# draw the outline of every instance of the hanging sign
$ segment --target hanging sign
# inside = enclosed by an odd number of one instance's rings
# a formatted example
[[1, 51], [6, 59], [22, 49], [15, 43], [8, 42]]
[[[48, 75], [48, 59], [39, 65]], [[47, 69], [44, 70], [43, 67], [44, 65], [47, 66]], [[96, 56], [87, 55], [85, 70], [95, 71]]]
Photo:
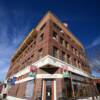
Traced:
[[65, 72], [63, 72], [63, 77], [70, 77], [70, 73], [67, 71]]
[[68, 72], [68, 68], [69, 67], [65, 66], [62, 68], [63, 76], [64, 77], [70, 77], [70, 73]]
[[29, 76], [31, 77], [35, 77], [36, 75], [37, 68], [33, 66], [31, 66], [30, 69]]
[[30, 67], [30, 72], [36, 72], [37, 70], [37, 68], [33, 66]]
[[29, 77], [35, 77], [36, 75], [36, 73], [30, 72], [29, 75]]

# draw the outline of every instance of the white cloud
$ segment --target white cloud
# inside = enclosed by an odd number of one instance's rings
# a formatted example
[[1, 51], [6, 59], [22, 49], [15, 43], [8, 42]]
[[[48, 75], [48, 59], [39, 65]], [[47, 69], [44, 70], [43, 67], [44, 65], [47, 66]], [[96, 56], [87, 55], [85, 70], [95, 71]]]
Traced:
[[[20, 27], [20, 24], [18, 24], [22, 22], [17, 22], [15, 25], [12, 21], [12, 20], [9, 16], [9, 15], [6, 11], [6, 10], [0, 8], [0, 80], [3, 80], [5, 77], [9, 68], [10, 64], [11, 58], [13, 55], [16, 49], [21, 42], [24, 38], [26, 34], [26, 32], [28, 32], [29, 27], [29, 23], [26, 23], [23, 27], [23, 25], [22, 23]], [[13, 17], [17, 16], [15, 14], [14, 13]], [[15, 18], [14, 20], [16, 20]], [[13, 24], [12, 26], [12, 22]], [[21, 12], [20, 13], [21, 15]]]
[[87, 49], [93, 48], [94, 47], [100, 45], [100, 36], [94, 40], [88, 47], [87, 45]]
[[[100, 66], [100, 59], [96, 58], [92, 58], [94, 59], [90, 60], [90, 64], [92, 68], [96, 67], [96, 66]], [[99, 68], [100, 68], [100, 67], [99, 67]]]
[[100, 57], [99, 59], [96, 55], [96, 57], [90, 57], [89, 62], [89, 64], [92, 70], [93, 75], [97, 77], [99, 76], [100, 78]]

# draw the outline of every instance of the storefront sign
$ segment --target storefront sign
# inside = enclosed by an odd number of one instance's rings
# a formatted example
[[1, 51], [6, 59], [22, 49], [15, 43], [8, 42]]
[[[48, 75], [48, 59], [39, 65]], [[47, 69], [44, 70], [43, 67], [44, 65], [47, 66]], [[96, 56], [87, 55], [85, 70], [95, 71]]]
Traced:
[[65, 72], [63, 72], [63, 77], [70, 77], [70, 73], [67, 71]]
[[36, 75], [35, 71], [34, 73], [32, 72], [30, 72], [29, 75], [29, 77], [35, 77]]
[[61, 74], [38, 74], [37, 73], [36, 78], [63, 78], [63, 75]]

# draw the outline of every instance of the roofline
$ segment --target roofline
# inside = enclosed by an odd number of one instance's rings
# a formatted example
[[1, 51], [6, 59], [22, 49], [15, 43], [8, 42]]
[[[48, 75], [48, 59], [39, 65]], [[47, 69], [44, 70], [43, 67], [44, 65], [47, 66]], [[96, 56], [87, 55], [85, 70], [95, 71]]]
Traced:
[[20, 52], [22, 48], [23, 47], [28, 44], [26, 44], [26, 43], [29, 38], [33, 35], [35, 34], [33, 33], [37, 31], [35, 29], [31, 29], [33, 30], [27, 35], [29, 36], [26, 36], [26, 37], [22, 43], [20, 45], [13, 56], [12, 57], [12, 62], [14, 59], [14, 57], [15, 59], [19, 51]]
[[16, 51], [13, 57], [12, 58], [12, 62], [16, 56], [17, 58], [18, 52], [20, 52], [22, 47], [27, 44], [26, 43], [26, 42], [33, 33], [34, 35], [34, 32], [38, 31], [41, 27], [42, 24], [43, 26], [44, 22], [45, 22], [49, 19], [55, 19], [58, 23], [59, 21], [59, 25], [64, 29], [64, 31], [68, 32], [69, 36], [71, 36], [83, 49], [84, 51], [84, 48], [82, 44], [70, 31], [66, 28], [65, 27], [60, 20], [56, 17], [55, 16], [51, 11], [48, 11], [48, 13], [46, 13], [46, 15], [41, 19], [39, 23], [34, 30], [33, 28], [32, 30], [29, 34], [24, 40]]
[[[54, 22], [56, 20], [57, 23], [58, 21], [60, 25], [67, 33], [68, 31], [68, 35], [72, 37], [76, 42], [77, 44], [81, 46], [83, 50], [85, 50], [83, 45], [76, 36], [65, 27], [56, 15], [54, 15], [51, 11], [47, 11], [49, 12], [43, 17], [39, 23], [36, 28], [38, 31], [40, 29], [41, 25], [43, 25], [46, 20], [51, 19], [55, 19]], [[45, 20], [44, 21], [44, 19], [45, 19]]]

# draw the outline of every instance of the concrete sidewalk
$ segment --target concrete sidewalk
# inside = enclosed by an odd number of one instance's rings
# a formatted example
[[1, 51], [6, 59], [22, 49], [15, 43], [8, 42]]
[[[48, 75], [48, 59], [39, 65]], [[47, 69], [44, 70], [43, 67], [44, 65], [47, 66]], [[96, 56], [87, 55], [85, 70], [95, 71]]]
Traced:
[[28, 100], [26, 99], [22, 99], [10, 96], [7, 96], [7, 100]]
[[[6, 100], [26, 100], [28, 99], [23, 99], [10, 96], [9, 97], [8, 95]], [[76, 99], [79, 100], [92, 100], [92, 97], [88, 97], [90, 98], [80, 99]], [[5, 99], [2, 99], [2, 95], [0, 93], [0, 100], [3, 100]], [[98, 99], [96, 97], [95, 100], [99, 100], [100, 100], [100, 96], [98, 96]]]

